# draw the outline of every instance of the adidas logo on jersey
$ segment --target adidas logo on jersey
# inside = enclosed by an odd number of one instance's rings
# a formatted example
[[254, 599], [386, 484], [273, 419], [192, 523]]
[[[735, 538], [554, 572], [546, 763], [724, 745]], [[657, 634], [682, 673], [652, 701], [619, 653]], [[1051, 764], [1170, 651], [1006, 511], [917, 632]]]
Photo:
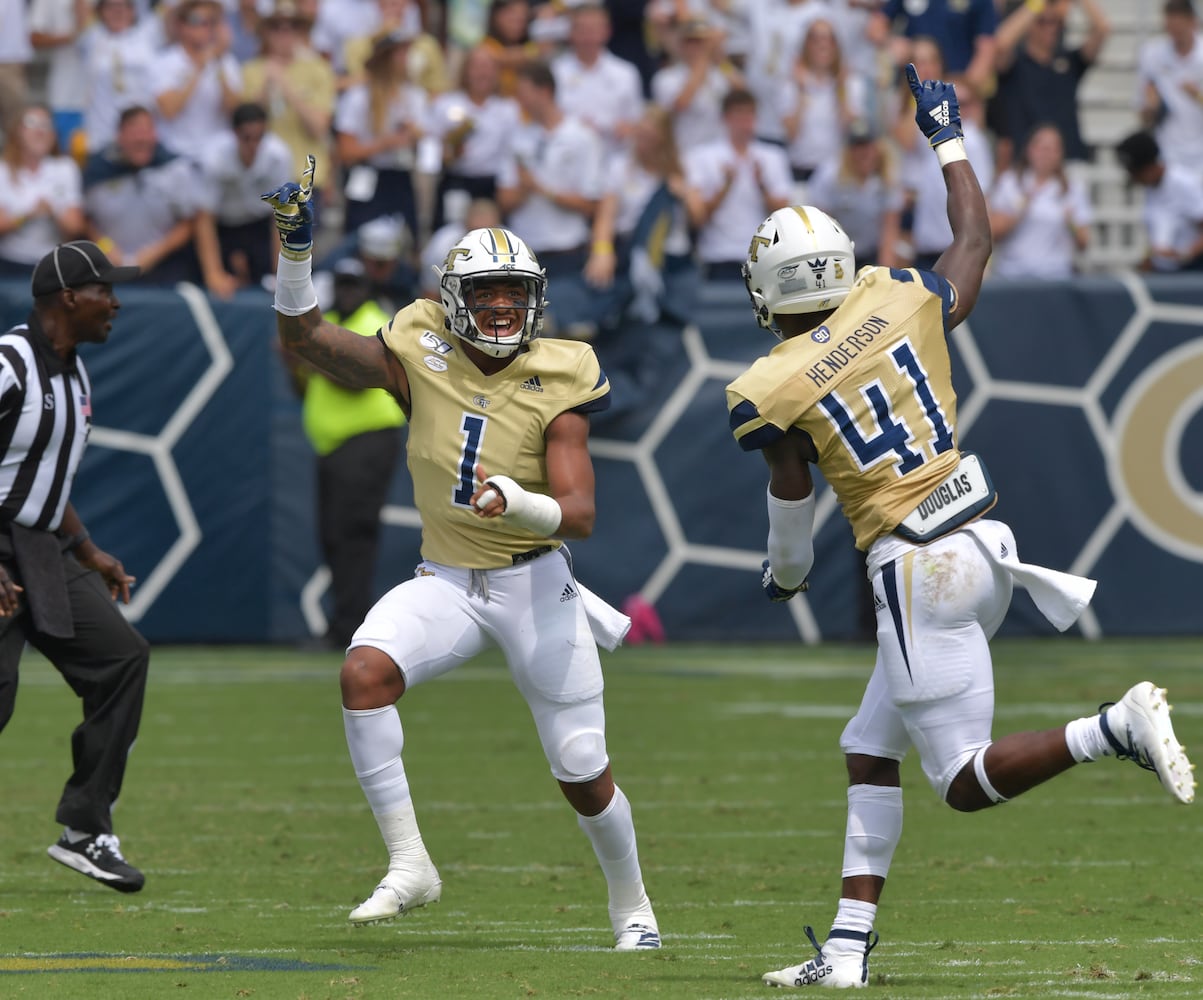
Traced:
[[520, 383], [520, 388], [525, 390], [543, 393], [544, 390], [539, 377], [536, 373]]
[[950, 122], [949, 104], [946, 99], [938, 106], [930, 111], [930, 116], [941, 126], [948, 126]]
[[570, 582], [565, 587], [560, 597], [560, 604], [578, 598], [578, 593]]

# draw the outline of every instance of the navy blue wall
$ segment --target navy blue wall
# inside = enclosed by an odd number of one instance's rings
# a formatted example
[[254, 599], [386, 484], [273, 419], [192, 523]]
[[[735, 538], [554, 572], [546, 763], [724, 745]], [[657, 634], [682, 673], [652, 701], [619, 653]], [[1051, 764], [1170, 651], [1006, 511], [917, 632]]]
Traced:
[[[987, 283], [973, 317], [954, 335], [952, 347], [960, 401], [962, 444], [984, 455], [1001, 494], [996, 514], [1014, 527], [1023, 559], [1094, 576], [1101, 584], [1081, 628], [1087, 635], [1197, 633], [1203, 574], [1203, 285], [1197, 278], [1083, 279], [1068, 285]], [[192, 290], [129, 289], [109, 344], [84, 350], [94, 384], [95, 430], [72, 498], [99, 544], [118, 555], [140, 580], [131, 615], [153, 642], [291, 641], [320, 626], [322, 602], [312, 515], [313, 463], [274, 345], [274, 316], [267, 295], [251, 291], [223, 304]], [[863, 572], [849, 532], [823, 487], [811, 590], [805, 602], [771, 606], [757, 586], [766, 530], [764, 462], [737, 449], [726, 426], [725, 384], [774, 341], [752, 322], [743, 287], [711, 286], [694, 290], [694, 327], [634, 327], [596, 346], [613, 384], [616, 406], [593, 430], [599, 513], [595, 537], [572, 545], [579, 577], [615, 604], [637, 591], [656, 605], [670, 639], [717, 640], [849, 638], [864, 634]], [[394, 481], [377, 581], [380, 592], [411, 574], [420, 541], [405, 469]], [[28, 286], [0, 283], [0, 321], [5, 327], [25, 318]], [[1012, 634], [1051, 631], [1021, 593], [1005, 628]]]

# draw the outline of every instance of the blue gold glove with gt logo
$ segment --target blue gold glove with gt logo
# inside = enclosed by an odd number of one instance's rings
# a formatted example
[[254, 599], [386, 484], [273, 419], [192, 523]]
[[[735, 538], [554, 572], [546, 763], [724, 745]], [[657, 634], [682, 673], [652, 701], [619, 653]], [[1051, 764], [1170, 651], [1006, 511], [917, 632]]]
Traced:
[[310, 154], [300, 183], [288, 182], [260, 197], [274, 208], [274, 220], [281, 239], [281, 254], [289, 259], [299, 261], [307, 258], [312, 254], [313, 240], [312, 232], [313, 210], [310, 204], [316, 163], [314, 155]]
[[915, 116], [918, 126], [933, 147], [953, 139], [961, 138], [963, 134], [957, 98], [954, 85], [936, 80], [928, 80], [920, 83], [915, 66], [909, 63], [905, 69], [907, 80], [917, 103]]
[[763, 573], [762, 578], [762, 588], [767, 598], [771, 601], [777, 603], [788, 601], [794, 596], [809, 589], [809, 581], [804, 579], [797, 587], [791, 589], [782, 587], [776, 583], [772, 575], [769, 560], [765, 559], [762, 564]]

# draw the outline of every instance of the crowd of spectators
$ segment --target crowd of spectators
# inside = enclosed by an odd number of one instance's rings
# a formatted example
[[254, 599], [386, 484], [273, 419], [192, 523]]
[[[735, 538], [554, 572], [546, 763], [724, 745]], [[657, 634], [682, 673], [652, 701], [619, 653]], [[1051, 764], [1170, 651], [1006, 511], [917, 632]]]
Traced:
[[[1097, 0], [448, 0], [0, 0], [0, 115], [0, 276], [23, 275], [55, 243], [83, 235], [97, 241], [116, 263], [137, 262], [150, 282], [197, 281], [219, 298], [272, 281], [276, 238], [260, 193], [301, 173], [306, 153], [316, 154], [320, 268], [356, 253], [361, 227], [383, 219], [400, 234], [390, 293], [432, 294], [428, 265], [473, 220], [499, 221], [523, 235], [549, 271], [552, 321], [563, 336], [601, 336], [627, 312], [654, 319], [691, 280], [736, 279], [751, 234], [766, 214], [787, 203], [812, 202], [845, 222], [855, 238], [859, 263], [930, 265], [950, 241], [937, 160], [922, 148], [901, 66], [957, 82], [968, 152], [990, 203], [998, 276], [1058, 279], [1073, 274], [1091, 237], [1092, 205], [1079, 166], [1093, 157], [1079, 119], [1078, 87], [1105, 48], [1110, 28]], [[1131, 134], [1115, 151], [1134, 183], [1144, 188], [1150, 251], [1146, 265], [1161, 270], [1203, 267], [1203, 46], [1192, 0], [1162, 0], [1162, 32], [1141, 44]]]

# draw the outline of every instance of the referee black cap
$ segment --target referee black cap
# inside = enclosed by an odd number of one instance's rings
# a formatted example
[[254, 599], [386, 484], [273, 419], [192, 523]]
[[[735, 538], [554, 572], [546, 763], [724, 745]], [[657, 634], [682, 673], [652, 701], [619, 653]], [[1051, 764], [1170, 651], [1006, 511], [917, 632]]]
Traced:
[[90, 241], [79, 240], [58, 245], [41, 259], [34, 268], [31, 285], [32, 293], [34, 298], [62, 290], [97, 283], [109, 284], [132, 280], [140, 275], [141, 269], [136, 266], [114, 266], [97, 244]]

